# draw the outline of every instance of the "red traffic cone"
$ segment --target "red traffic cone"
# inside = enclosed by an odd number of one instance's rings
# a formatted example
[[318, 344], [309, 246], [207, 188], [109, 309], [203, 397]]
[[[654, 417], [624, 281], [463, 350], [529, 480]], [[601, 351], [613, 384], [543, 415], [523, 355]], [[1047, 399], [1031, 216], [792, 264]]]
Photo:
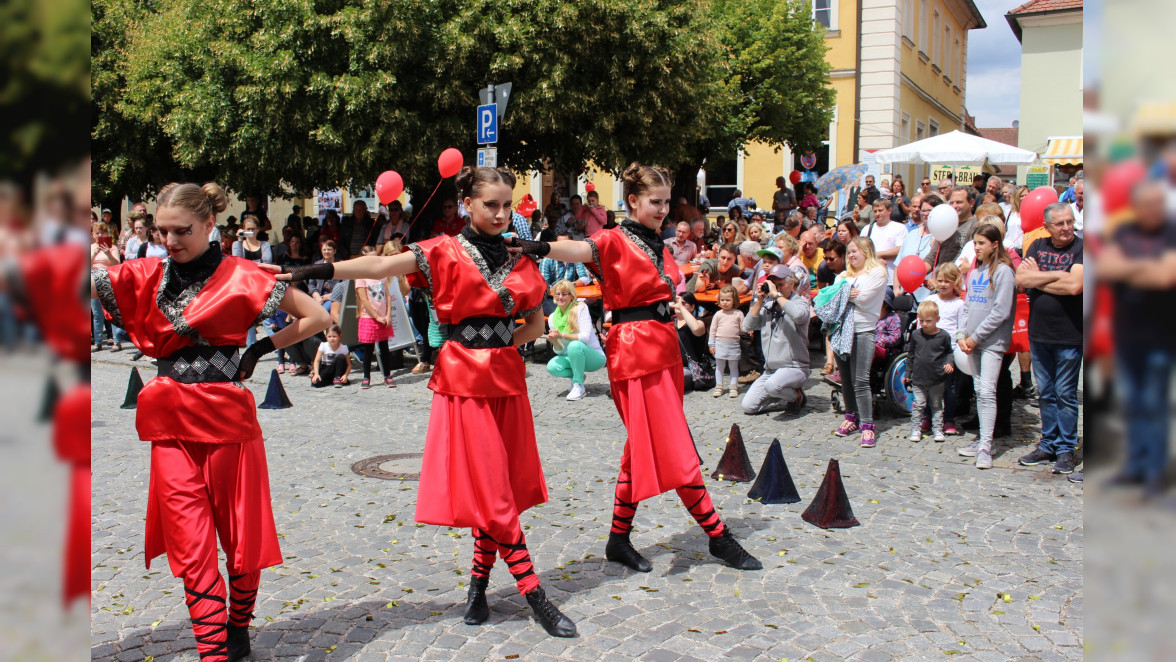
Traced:
[[281, 409], [293, 407], [286, 393], [276, 370], [271, 371], [271, 378], [268, 387], [266, 396], [263, 402], [257, 406], [260, 409]]
[[755, 478], [756, 474], [752, 466], [744, 445], [740, 430], [737, 424], [733, 424], [730, 431], [727, 446], [717, 468], [711, 477], [717, 480], [728, 480], [738, 482], [750, 482]]
[[782, 455], [779, 439], [773, 439], [756, 480], [748, 494], [748, 498], [758, 500], [764, 504], [782, 504], [795, 503], [801, 500], [794, 482]]
[[842, 481], [838, 461], [831, 458], [822, 484], [814, 500], [801, 516], [804, 520], [821, 528], [847, 528], [860, 525], [853, 514], [851, 506]]

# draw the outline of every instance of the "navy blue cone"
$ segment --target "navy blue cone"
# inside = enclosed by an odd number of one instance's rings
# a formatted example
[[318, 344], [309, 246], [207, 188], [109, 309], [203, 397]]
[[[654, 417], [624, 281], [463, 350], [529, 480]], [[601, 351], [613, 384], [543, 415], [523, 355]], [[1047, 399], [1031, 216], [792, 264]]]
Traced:
[[794, 482], [782, 454], [780, 443], [777, 439], [773, 439], [755, 482], [748, 494], [748, 498], [757, 500], [765, 504], [786, 504], [795, 503], [801, 500]]
[[61, 396], [60, 389], [55, 378], [51, 374], [47, 379], [43, 393], [42, 403], [36, 419], [40, 422], [47, 422], [52, 420], [58, 402]]
[[822, 484], [815, 498], [802, 515], [802, 519], [823, 529], [834, 528], [847, 528], [861, 525], [854, 516], [841, 476], [838, 461], [831, 458]]
[[137, 405], [137, 400], [139, 393], [143, 387], [143, 381], [137, 368], [133, 367], [130, 374], [129, 381], [124, 401], [120, 408], [123, 409], [135, 409]]
[[276, 369], [271, 372], [271, 378], [268, 387], [265, 399], [262, 403], [258, 405], [258, 409], [281, 409], [293, 407], [285, 391]]
[[737, 482], [750, 482], [755, 478], [756, 474], [750, 462], [738, 424], [733, 424], [730, 431], [728, 442], [717, 468], [712, 474], [712, 479], [719, 480], [727, 480]]

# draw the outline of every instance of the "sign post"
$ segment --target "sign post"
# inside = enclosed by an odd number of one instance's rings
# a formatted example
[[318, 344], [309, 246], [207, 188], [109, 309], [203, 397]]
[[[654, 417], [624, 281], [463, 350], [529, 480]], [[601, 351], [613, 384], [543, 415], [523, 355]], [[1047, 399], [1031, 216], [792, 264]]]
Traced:
[[477, 166], [495, 168], [497, 167], [497, 148], [493, 146], [477, 149]]

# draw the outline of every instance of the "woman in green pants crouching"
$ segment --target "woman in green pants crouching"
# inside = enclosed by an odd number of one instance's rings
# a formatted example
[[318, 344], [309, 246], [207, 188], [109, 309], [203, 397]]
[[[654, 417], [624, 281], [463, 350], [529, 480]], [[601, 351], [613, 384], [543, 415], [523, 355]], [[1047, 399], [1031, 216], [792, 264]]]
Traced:
[[585, 373], [601, 369], [605, 364], [605, 357], [594, 329], [587, 307], [577, 301], [575, 285], [567, 280], [560, 280], [552, 286], [551, 292], [556, 308], [549, 317], [550, 330], [545, 337], [555, 346], [556, 356], [547, 363], [548, 372], [555, 377], [571, 378], [572, 384], [566, 400], [574, 401], [583, 398], [587, 392], [584, 386]]

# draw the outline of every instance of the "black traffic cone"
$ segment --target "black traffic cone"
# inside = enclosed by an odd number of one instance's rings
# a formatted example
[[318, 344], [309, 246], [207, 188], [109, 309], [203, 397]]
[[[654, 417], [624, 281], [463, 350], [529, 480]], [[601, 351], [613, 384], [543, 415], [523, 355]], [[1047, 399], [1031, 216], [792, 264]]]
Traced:
[[285, 391], [276, 369], [271, 372], [271, 378], [268, 387], [265, 399], [262, 403], [258, 405], [258, 409], [281, 409], [293, 407]]
[[733, 424], [730, 431], [728, 443], [717, 467], [711, 478], [718, 480], [728, 480], [738, 482], [751, 482], [756, 475], [746, 451], [738, 424]]
[[120, 408], [125, 409], [135, 409], [137, 405], [137, 399], [140, 392], [143, 387], [143, 382], [137, 368], [133, 367], [130, 374], [129, 381], [124, 401]]
[[801, 516], [804, 520], [821, 528], [847, 528], [860, 525], [853, 514], [851, 506], [842, 481], [838, 461], [831, 458], [822, 484], [814, 500]]
[[782, 454], [780, 443], [777, 439], [773, 439], [756, 480], [748, 494], [749, 498], [756, 499], [765, 504], [784, 504], [795, 503], [801, 500]]
[[55, 410], [61, 395], [60, 389], [54, 376], [50, 375], [47, 379], [44, 389], [42, 402], [37, 417], [38, 422], [47, 422], [53, 419]]

